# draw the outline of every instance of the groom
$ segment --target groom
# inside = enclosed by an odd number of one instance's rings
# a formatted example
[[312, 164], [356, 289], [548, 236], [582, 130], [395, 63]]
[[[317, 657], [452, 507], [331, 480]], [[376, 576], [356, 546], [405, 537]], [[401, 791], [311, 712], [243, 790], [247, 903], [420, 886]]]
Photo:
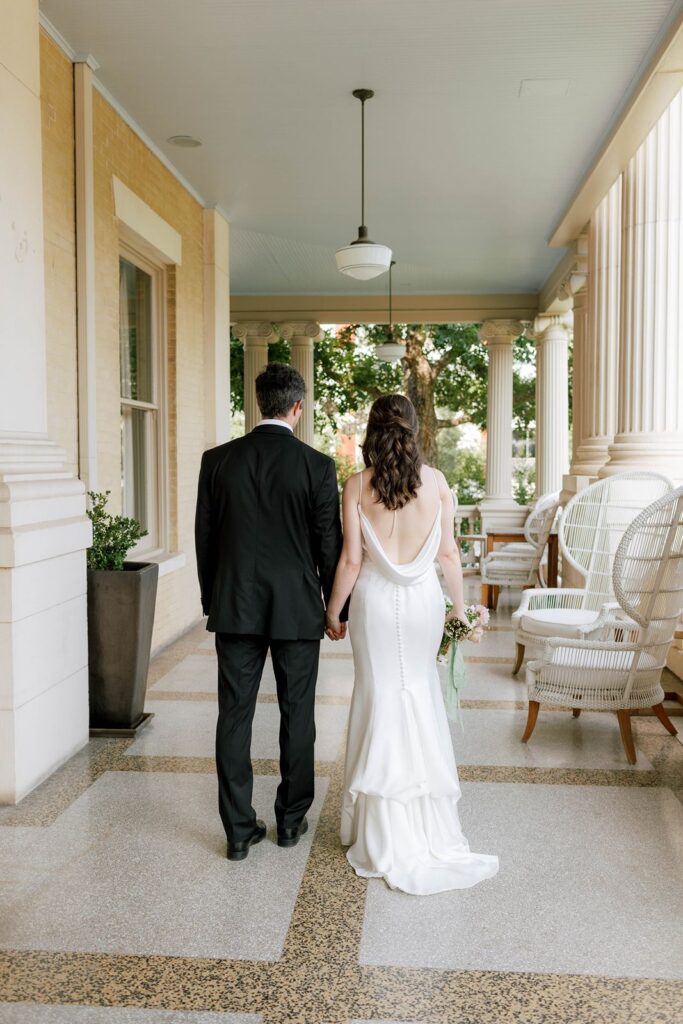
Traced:
[[304, 378], [292, 367], [271, 362], [256, 379], [256, 396], [263, 419], [248, 435], [204, 452], [200, 471], [195, 530], [197, 562], [203, 610], [208, 617], [207, 629], [216, 633], [219, 709], [216, 744], [220, 815], [227, 835], [229, 860], [244, 860], [251, 846], [265, 838], [266, 828], [252, 808], [253, 776], [250, 753], [252, 725], [260, 679], [270, 647], [280, 710], [280, 781], [275, 802], [278, 846], [293, 847], [307, 830], [306, 814], [314, 797], [314, 704], [320, 644], [324, 629], [325, 603], [329, 600], [342, 542], [336, 474], [333, 460], [298, 440], [292, 432], [301, 415], [305, 392]]

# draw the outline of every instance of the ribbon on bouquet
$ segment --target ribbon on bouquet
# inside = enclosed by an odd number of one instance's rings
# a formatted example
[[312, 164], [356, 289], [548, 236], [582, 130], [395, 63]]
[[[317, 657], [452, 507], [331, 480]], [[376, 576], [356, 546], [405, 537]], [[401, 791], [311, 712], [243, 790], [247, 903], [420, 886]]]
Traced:
[[461, 642], [453, 640], [449, 648], [447, 664], [447, 677], [445, 697], [445, 704], [448, 717], [452, 720], [459, 723], [464, 728], [462, 719], [460, 703], [460, 695], [465, 683], [465, 671], [464, 656], [461, 649]]

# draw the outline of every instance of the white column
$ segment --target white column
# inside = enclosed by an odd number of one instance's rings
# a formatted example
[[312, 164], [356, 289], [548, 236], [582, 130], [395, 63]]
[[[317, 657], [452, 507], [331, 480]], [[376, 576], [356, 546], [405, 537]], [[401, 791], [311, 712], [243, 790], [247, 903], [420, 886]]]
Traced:
[[0, 164], [0, 281], [0, 418], [0, 803], [15, 803], [88, 741], [88, 697], [85, 552], [91, 538], [85, 510], [84, 485], [63, 470], [64, 452], [47, 439], [45, 302], [38, 5], [24, 0], [5, 0], [0, 10], [0, 117], [5, 145], [12, 156]]
[[512, 496], [513, 374], [513, 345], [524, 329], [518, 321], [485, 321], [479, 333], [488, 350], [487, 430], [486, 449], [486, 494], [479, 506], [484, 529], [502, 528], [519, 525], [524, 519], [525, 510], [515, 502]]
[[230, 364], [229, 360], [230, 332], [229, 261], [229, 224], [216, 209], [204, 209], [204, 390], [205, 446], [209, 448], [227, 441], [230, 436]]
[[245, 431], [249, 431], [261, 420], [261, 414], [256, 400], [255, 379], [268, 363], [268, 344], [276, 340], [276, 333], [271, 323], [242, 322], [233, 325], [232, 330], [234, 336], [242, 340], [244, 348], [244, 395]]
[[[588, 237], [588, 278], [585, 303], [585, 327], [575, 299], [574, 316], [574, 395], [581, 413], [574, 417], [574, 434], [576, 442], [570, 472], [587, 480], [596, 476], [607, 460], [608, 450], [616, 429], [618, 348], [619, 344], [621, 243], [621, 178], [619, 178], [596, 209], [590, 223]], [[577, 351], [579, 347], [582, 353], [577, 372]], [[583, 333], [583, 343], [579, 344], [579, 335]]]
[[314, 343], [321, 333], [320, 324], [313, 322], [303, 323], [295, 322], [281, 325], [281, 335], [290, 341], [291, 364], [303, 377], [306, 388], [306, 395], [302, 414], [295, 430], [296, 437], [314, 447], [314, 405], [315, 401], [314, 386]]
[[550, 492], [561, 491], [564, 475], [568, 468], [568, 340], [572, 317], [571, 312], [558, 315], [536, 317], [534, 324], [537, 354], [536, 377], [536, 492], [539, 496]]
[[624, 175], [621, 319], [617, 427], [613, 443], [609, 447], [609, 462], [600, 470], [601, 477], [639, 467], [660, 471], [677, 483], [683, 482], [683, 169], [683, 95], [680, 91], [627, 165]]

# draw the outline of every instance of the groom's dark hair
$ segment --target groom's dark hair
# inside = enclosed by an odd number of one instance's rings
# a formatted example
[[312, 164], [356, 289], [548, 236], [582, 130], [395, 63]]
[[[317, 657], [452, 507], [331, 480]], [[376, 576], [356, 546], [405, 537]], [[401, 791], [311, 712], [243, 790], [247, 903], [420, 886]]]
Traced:
[[272, 362], [257, 376], [255, 384], [257, 401], [261, 413], [264, 418], [272, 418], [286, 416], [296, 401], [304, 400], [306, 390], [303, 378], [297, 370], [287, 364]]

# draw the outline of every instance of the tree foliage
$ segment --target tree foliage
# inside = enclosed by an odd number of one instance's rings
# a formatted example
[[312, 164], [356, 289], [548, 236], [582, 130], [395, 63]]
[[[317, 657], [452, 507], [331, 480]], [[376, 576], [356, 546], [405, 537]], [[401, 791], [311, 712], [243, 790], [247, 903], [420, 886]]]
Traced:
[[[335, 334], [330, 330], [315, 345], [314, 372], [315, 376], [316, 426], [337, 428], [345, 415], [368, 407], [379, 395], [394, 391], [408, 394], [417, 409], [422, 447], [427, 461], [438, 460], [437, 432], [470, 421], [481, 429], [486, 429], [488, 354], [478, 335], [477, 325], [455, 323], [433, 325], [411, 324], [393, 326], [391, 336], [387, 325], [347, 325]], [[534, 418], [534, 373], [535, 347], [529, 339], [522, 337], [516, 341], [514, 352], [513, 405], [515, 429], [525, 431]], [[240, 341], [231, 342], [231, 385], [233, 410], [243, 410], [243, 350]], [[389, 340], [403, 341], [406, 346], [406, 356], [398, 365], [379, 361], [374, 354], [375, 346]], [[269, 345], [269, 360], [289, 362], [289, 346], [284, 340]]]

